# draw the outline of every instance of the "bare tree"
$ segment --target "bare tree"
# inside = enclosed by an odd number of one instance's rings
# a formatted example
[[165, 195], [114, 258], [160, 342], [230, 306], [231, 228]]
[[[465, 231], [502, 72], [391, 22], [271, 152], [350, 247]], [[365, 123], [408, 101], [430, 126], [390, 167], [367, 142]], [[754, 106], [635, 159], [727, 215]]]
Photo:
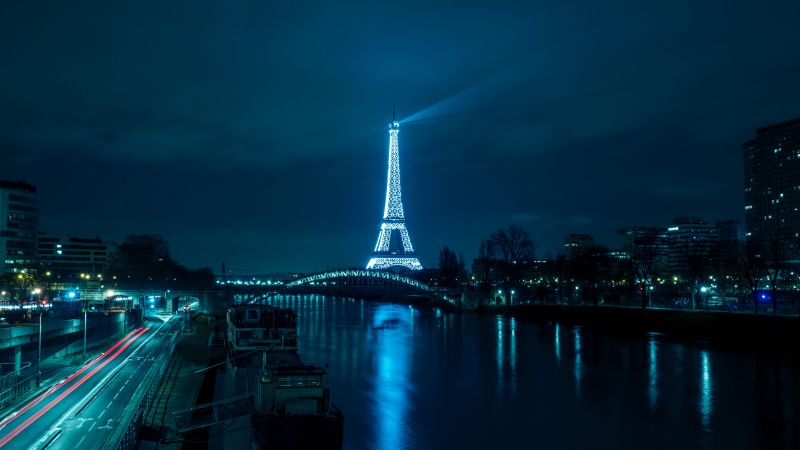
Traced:
[[505, 229], [498, 230], [492, 234], [489, 240], [490, 249], [506, 264], [513, 264], [518, 261], [532, 258], [534, 253], [534, 243], [527, 231], [520, 227], [515, 225], [511, 225]]
[[449, 287], [455, 287], [459, 285], [464, 273], [464, 264], [463, 257], [459, 257], [455, 252], [446, 245], [440, 252], [439, 259], [439, 267], [443, 285]]
[[569, 261], [575, 281], [580, 285], [581, 293], [583, 301], [590, 300], [594, 306], [598, 306], [600, 286], [609, 275], [610, 262], [608, 258], [608, 249], [601, 246], [593, 246], [576, 251], [578, 252]]
[[754, 314], [758, 314], [758, 288], [762, 279], [766, 274], [766, 264], [759, 248], [759, 245], [754, 241], [748, 241], [742, 248], [740, 252], [738, 264], [742, 280], [747, 283], [751, 297], [753, 301], [753, 310]]
[[693, 239], [682, 244], [679, 248], [680, 266], [683, 278], [687, 280], [691, 292], [692, 306], [693, 310], [697, 308], [697, 294], [700, 289], [700, 285], [701, 281], [706, 280], [714, 259], [714, 247], [707, 242]]
[[771, 234], [763, 242], [762, 249], [766, 267], [766, 274], [768, 278], [770, 293], [772, 298], [773, 314], [777, 314], [778, 308], [778, 298], [779, 284], [789, 270], [789, 266], [788, 261], [794, 249], [796, 241], [789, 233], [783, 230], [779, 230]]
[[492, 261], [496, 260], [498, 268], [502, 276], [502, 280], [506, 291], [508, 290], [510, 284], [517, 282], [519, 278], [521, 263], [533, 258], [534, 250], [534, 243], [527, 231], [520, 227], [515, 225], [511, 225], [505, 229], [494, 231], [487, 242], [486, 250], [488, 251]]

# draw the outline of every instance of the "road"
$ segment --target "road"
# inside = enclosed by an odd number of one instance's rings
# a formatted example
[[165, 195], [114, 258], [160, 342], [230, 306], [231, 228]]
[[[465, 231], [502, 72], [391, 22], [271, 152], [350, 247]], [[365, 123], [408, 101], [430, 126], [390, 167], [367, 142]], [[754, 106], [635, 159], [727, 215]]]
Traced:
[[104, 352], [0, 422], [0, 448], [18, 449], [25, 448], [47, 449], [70, 448], [100, 448], [118, 425], [127, 406], [142, 383], [150, 381], [146, 376], [150, 367], [164, 355], [174, 333], [180, 332], [178, 316], [168, 316], [162, 321], [148, 318], [144, 327], [135, 329]]

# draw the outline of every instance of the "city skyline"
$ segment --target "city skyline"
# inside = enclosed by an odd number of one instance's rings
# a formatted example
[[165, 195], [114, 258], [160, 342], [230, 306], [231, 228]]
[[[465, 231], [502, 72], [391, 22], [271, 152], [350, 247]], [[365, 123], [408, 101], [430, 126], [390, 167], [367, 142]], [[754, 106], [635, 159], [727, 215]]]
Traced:
[[435, 266], [437, 252], [446, 244], [471, 260], [481, 239], [500, 227], [517, 223], [531, 232], [541, 257], [558, 252], [567, 233], [589, 233], [608, 247], [620, 242], [615, 230], [628, 225], [666, 226], [678, 216], [704, 216], [712, 220], [743, 219], [742, 143], [753, 138], [755, 128], [799, 117], [800, 88], [792, 80], [800, 60], [800, 39], [790, 31], [800, 5], [709, 4], [633, 7], [621, 1], [599, 8], [585, 5], [592, 14], [573, 14], [574, 7], [517, 5], [505, 12], [473, 4], [454, 9], [410, 3], [391, 11], [364, 4], [348, 10], [321, 5], [320, 15], [307, 15], [299, 6], [198, 6], [181, 12], [164, 5], [143, 5], [139, 11], [99, 4], [69, 8], [50, 4], [51, 15], [33, 15], [29, 5], [8, 6], [2, 15], [2, 56], [11, 69], [0, 72], [5, 97], [0, 106], [0, 178], [26, 180], [39, 188], [42, 232], [122, 240], [129, 233], [158, 233], [168, 239], [176, 259], [194, 267], [227, 265], [260, 271], [314, 271], [330, 266], [363, 266], [373, 246], [385, 181], [385, 126], [390, 105], [396, 102], [403, 130], [406, 212], [423, 265]]

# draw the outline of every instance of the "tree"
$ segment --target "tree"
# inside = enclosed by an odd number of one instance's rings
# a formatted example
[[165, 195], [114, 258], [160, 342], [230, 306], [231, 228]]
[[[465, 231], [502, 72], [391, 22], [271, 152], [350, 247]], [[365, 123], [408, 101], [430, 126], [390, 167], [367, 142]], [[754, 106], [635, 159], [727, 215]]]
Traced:
[[758, 288], [762, 279], [766, 274], [766, 264], [760, 250], [757, 242], [750, 240], [740, 249], [738, 265], [741, 272], [742, 279], [746, 282], [753, 301], [754, 314], [758, 314]]
[[168, 244], [164, 238], [156, 234], [144, 234], [142, 235], [130, 235], [119, 246], [113, 265], [113, 270], [118, 274], [121, 282], [172, 284], [183, 284], [196, 286], [213, 284], [215, 280], [213, 273], [207, 268], [195, 270], [188, 269], [175, 261], [170, 254]]
[[691, 292], [692, 306], [694, 310], [697, 306], [696, 296], [700, 286], [700, 282], [707, 279], [710, 268], [713, 266], [716, 255], [714, 253], [714, 246], [705, 240], [693, 238], [684, 242], [677, 247], [681, 271], [683, 278], [687, 280]]
[[[608, 257], [608, 249], [601, 246], [592, 246], [578, 250], [575, 254], [569, 261], [573, 277], [580, 287], [583, 300], [590, 299], [593, 305], [597, 306], [599, 301], [599, 289], [604, 280], [608, 278], [611, 264]], [[575, 294], [579, 294], [576, 290]]]
[[498, 230], [492, 234], [489, 240], [489, 248], [493, 255], [499, 256], [499, 259], [506, 264], [514, 264], [518, 261], [532, 259], [534, 252], [534, 243], [527, 231], [520, 227], [515, 225], [511, 225], [505, 229]]
[[638, 283], [641, 297], [641, 308], [645, 309], [648, 303], [647, 300], [651, 288], [655, 283], [657, 258], [658, 258], [658, 249], [657, 242], [658, 236], [654, 233], [638, 233], [626, 241], [626, 250], [630, 258], [630, 268], [632, 271], [632, 281], [634, 286]]
[[455, 252], [446, 245], [440, 252], [439, 259], [439, 267], [443, 286], [450, 287], [457, 287], [464, 275], [464, 264], [463, 257], [457, 256]]
[[792, 235], [782, 229], [780, 229], [775, 232], [770, 234], [763, 242], [762, 247], [766, 268], [773, 308], [773, 314], [777, 314], [778, 308], [778, 299], [779, 283], [789, 270], [790, 267], [788, 261], [792, 253], [797, 242]]
[[485, 250], [496, 265], [501, 275], [501, 278], [507, 289], [509, 284], [517, 282], [519, 278], [521, 263], [528, 260], [532, 259], [534, 254], [534, 243], [527, 231], [516, 225], [511, 225], [505, 229], [501, 229], [493, 232], [487, 242], [481, 246], [486, 248], [481, 250]]

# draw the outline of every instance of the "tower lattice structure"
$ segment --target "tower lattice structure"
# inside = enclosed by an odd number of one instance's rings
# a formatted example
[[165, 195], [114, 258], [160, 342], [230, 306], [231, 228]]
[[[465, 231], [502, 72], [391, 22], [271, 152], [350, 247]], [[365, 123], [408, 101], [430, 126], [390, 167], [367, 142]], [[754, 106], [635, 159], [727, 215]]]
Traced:
[[[406, 227], [402, 200], [400, 174], [398, 138], [399, 130], [399, 124], [394, 118], [389, 127], [389, 155], [387, 181], [386, 196], [384, 212], [377, 241], [373, 254], [366, 267], [368, 269], [386, 269], [392, 267], [403, 267], [413, 270], [421, 270], [422, 266], [414, 251], [408, 231]], [[399, 245], [392, 245], [398, 242], [397, 236], [399, 236]]]

